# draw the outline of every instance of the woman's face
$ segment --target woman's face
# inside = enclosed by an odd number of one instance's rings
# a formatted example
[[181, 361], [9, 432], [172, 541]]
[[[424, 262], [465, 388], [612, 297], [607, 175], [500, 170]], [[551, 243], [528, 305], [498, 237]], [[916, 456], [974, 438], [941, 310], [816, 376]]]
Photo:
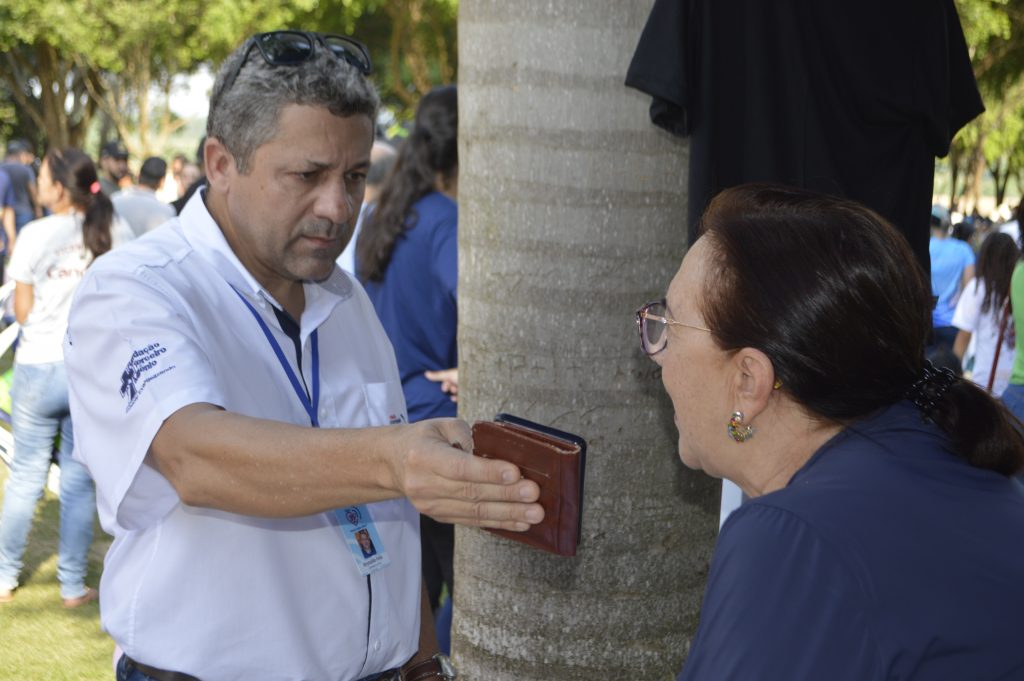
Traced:
[[53, 180], [48, 161], [44, 159], [41, 164], [37, 182], [38, 199], [41, 204], [49, 210], [54, 211], [55, 206], [60, 203], [64, 191], [63, 186]]
[[[730, 371], [729, 355], [716, 345], [709, 332], [684, 326], [670, 325], [665, 331], [668, 335], [666, 348], [651, 357], [662, 367], [662, 381], [673, 405], [679, 436], [679, 455], [685, 465], [718, 477], [724, 476], [727, 466], [722, 453], [728, 453], [728, 445], [736, 446], [727, 436], [726, 425], [734, 408], [731, 403], [731, 390], [733, 375]], [[688, 324], [706, 326], [699, 310], [698, 302], [704, 288], [704, 278], [707, 271], [708, 248], [707, 239], [699, 239], [689, 250], [666, 295], [667, 317]]]

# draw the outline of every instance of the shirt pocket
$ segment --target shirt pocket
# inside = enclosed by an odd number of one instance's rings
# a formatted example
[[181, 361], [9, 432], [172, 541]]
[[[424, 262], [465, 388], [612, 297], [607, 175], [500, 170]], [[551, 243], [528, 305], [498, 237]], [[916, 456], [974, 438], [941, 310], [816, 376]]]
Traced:
[[370, 426], [380, 426], [391, 425], [408, 422], [404, 396], [400, 381], [387, 381], [383, 382], [369, 383], [363, 385], [364, 398]]

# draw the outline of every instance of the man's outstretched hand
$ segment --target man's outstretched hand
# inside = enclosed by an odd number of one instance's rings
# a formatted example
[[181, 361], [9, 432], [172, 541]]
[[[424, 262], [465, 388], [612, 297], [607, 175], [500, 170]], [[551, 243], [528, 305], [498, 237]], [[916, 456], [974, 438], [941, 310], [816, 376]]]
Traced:
[[540, 490], [535, 482], [523, 479], [517, 466], [508, 462], [472, 456], [472, 432], [465, 422], [457, 419], [435, 419], [398, 427], [400, 440], [393, 470], [395, 484], [420, 512], [442, 522], [516, 531], [524, 531], [544, 518], [544, 509], [536, 502]]

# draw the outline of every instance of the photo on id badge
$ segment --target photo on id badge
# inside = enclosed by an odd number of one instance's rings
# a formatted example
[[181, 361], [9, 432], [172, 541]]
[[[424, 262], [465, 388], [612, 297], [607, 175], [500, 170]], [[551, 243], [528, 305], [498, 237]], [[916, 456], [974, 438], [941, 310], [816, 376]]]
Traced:
[[336, 514], [345, 537], [346, 542], [361, 575], [367, 575], [377, 571], [389, 565], [390, 561], [369, 510], [364, 504], [339, 510]]

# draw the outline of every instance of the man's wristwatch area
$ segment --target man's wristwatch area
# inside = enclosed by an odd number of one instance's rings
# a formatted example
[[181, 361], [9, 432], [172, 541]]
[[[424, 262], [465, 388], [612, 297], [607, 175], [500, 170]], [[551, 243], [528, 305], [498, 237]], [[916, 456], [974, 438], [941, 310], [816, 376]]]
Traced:
[[439, 679], [443, 681], [454, 681], [458, 675], [448, 657], [442, 654], [436, 654], [431, 658], [410, 667], [401, 674], [402, 681], [435, 681]]

